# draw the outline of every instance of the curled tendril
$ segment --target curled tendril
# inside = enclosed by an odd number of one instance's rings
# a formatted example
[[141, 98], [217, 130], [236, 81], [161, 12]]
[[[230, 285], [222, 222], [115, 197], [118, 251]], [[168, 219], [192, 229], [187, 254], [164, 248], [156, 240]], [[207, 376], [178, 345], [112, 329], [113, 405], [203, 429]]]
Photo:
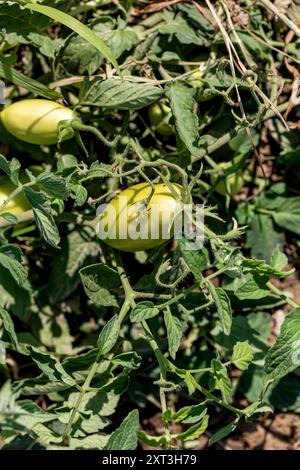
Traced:
[[171, 268], [170, 262], [168, 259], [166, 262], [162, 263], [157, 272], [155, 276], [155, 280], [157, 284], [161, 287], [168, 288], [176, 288], [179, 283], [190, 273], [190, 271], [189, 267], [184, 259], [185, 258], [180, 257], [179, 260], [183, 269], [183, 271], [177, 279], [171, 283], [166, 283], [161, 280], [161, 276], [165, 273]]

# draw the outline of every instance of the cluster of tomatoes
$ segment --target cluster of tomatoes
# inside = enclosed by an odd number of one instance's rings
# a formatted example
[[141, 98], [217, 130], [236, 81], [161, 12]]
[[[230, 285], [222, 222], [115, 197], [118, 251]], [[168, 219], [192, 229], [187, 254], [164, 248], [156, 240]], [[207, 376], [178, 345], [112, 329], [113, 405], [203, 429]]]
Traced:
[[[138, 251], [153, 248], [159, 246], [172, 237], [172, 225], [169, 221], [174, 219], [182, 203], [182, 189], [180, 185], [172, 183], [151, 185], [147, 183], [142, 183], [127, 188], [106, 205], [105, 210], [99, 218], [100, 228], [108, 227], [104, 241], [112, 247], [124, 251]], [[16, 102], [2, 110], [0, 117], [2, 123], [6, 130], [15, 137], [30, 144], [41, 145], [50, 145], [57, 144], [59, 137], [59, 125], [63, 122], [71, 123], [76, 117], [72, 110], [58, 103], [43, 99], [29, 99]], [[170, 136], [175, 131], [171, 122], [171, 109], [167, 103], [161, 101], [153, 104], [149, 109], [149, 119], [152, 130], [164, 136]], [[244, 181], [241, 173], [231, 174], [220, 179], [217, 170], [211, 177], [211, 182], [217, 192], [223, 195], [238, 193], [243, 185]], [[5, 206], [5, 211], [17, 216], [31, 208], [24, 195], [19, 194]], [[0, 177], [0, 206], [15, 189], [14, 184], [6, 177]], [[155, 224], [159, 226], [158, 234], [154, 239], [151, 230], [154, 214], [156, 218]], [[139, 232], [144, 237], [133, 236], [133, 228], [140, 223]], [[227, 169], [230, 163], [220, 163], [219, 168], [221, 174]], [[164, 227], [164, 220], [169, 222], [169, 227]], [[39, 169], [35, 168], [36, 172], [42, 171], [41, 166]], [[71, 134], [64, 137], [69, 138]]]

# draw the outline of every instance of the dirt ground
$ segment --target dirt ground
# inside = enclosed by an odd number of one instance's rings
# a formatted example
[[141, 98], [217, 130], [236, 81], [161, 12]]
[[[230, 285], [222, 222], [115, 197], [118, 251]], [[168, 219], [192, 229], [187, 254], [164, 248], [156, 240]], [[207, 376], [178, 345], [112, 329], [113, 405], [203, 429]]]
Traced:
[[[237, 430], [224, 440], [220, 441], [211, 448], [213, 450], [294, 450], [300, 450], [300, 416], [293, 413], [277, 413], [263, 418], [260, 422], [252, 423], [242, 423], [238, 426]], [[143, 424], [150, 434], [158, 435], [164, 432], [161, 420], [161, 415], [158, 413], [149, 419], [145, 419]], [[204, 450], [209, 448], [208, 443], [211, 433], [207, 432], [197, 440], [187, 445], [190, 450]], [[145, 444], [141, 447], [146, 450], [156, 449]]]

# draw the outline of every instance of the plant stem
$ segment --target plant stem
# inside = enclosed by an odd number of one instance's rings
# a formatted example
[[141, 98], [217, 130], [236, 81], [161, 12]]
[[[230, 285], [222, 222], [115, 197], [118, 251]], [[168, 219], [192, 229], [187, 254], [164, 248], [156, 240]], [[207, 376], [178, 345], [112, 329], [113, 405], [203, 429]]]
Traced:
[[95, 374], [96, 374], [100, 361], [101, 357], [101, 353], [99, 351], [98, 354], [93, 364], [90, 369], [86, 379], [82, 387], [77, 400], [71, 414], [70, 419], [67, 425], [63, 434], [63, 438], [62, 440], [64, 444], [67, 444], [66, 440], [67, 441], [69, 437], [74, 422], [82, 401], [85, 394], [88, 390], [93, 379]]
[[[160, 350], [158, 345], [146, 321], [142, 321], [142, 325], [145, 331], [150, 345], [153, 350], [158, 362], [160, 369], [160, 379], [164, 381], [166, 380], [167, 366], [165, 358]], [[162, 413], [162, 418], [164, 426], [165, 436], [166, 440], [167, 448], [171, 448], [171, 441], [172, 437], [171, 437], [169, 421], [165, 419], [165, 415], [167, 411], [167, 405], [166, 396], [165, 392], [161, 386], [159, 391]]]
[[[134, 292], [129, 282], [124, 269], [120, 255], [118, 252], [114, 251], [113, 256], [121, 281], [125, 294], [125, 299], [119, 314], [119, 318], [120, 324], [123, 322], [130, 308], [134, 306]], [[90, 389], [90, 385], [96, 373], [102, 356], [100, 352], [98, 352], [97, 356], [89, 371], [88, 375], [81, 389], [76, 403], [72, 411], [70, 419], [65, 429], [63, 436], [63, 443], [65, 443], [69, 436], [78, 411], [79, 409], [85, 393]]]
[[[212, 145], [208, 145], [206, 149], [200, 149], [198, 153], [192, 160], [196, 162], [200, 160], [206, 156], [212, 153], [228, 143], [231, 139], [244, 130], [244, 127], [238, 126], [228, 132], [218, 139]], [[263, 117], [263, 122], [275, 116], [275, 112], [270, 108]], [[281, 112], [285, 111], [288, 107], [289, 103], [288, 101], [276, 107]], [[300, 96], [295, 100], [294, 107], [298, 106], [300, 103]]]
[[299, 305], [295, 302], [287, 295], [278, 288], [271, 283], [271, 281], [270, 280], [267, 284], [268, 288], [280, 297], [288, 304], [293, 308], [299, 308]]

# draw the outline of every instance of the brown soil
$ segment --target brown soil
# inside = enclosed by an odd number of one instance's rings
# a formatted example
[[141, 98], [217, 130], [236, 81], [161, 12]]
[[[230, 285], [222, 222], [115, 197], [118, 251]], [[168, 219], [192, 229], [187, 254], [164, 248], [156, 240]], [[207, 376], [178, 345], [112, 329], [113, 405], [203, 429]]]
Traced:
[[[280, 413], [270, 415], [259, 422], [255, 422], [241, 423], [235, 432], [227, 438], [214, 445], [213, 450], [300, 450], [300, 416], [293, 413]], [[144, 420], [143, 427], [150, 435], [159, 435], [163, 433], [163, 427], [160, 413], [156, 413], [153, 417]], [[202, 450], [208, 448], [208, 440], [212, 433], [208, 431], [196, 441], [187, 445], [190, 450]], [[147, 450], [157, 449], [142, 443], [142, 449]], [[180, 425], [176, 425], [176, 429], [172, 428], [172, 433], [181, 432]]]

